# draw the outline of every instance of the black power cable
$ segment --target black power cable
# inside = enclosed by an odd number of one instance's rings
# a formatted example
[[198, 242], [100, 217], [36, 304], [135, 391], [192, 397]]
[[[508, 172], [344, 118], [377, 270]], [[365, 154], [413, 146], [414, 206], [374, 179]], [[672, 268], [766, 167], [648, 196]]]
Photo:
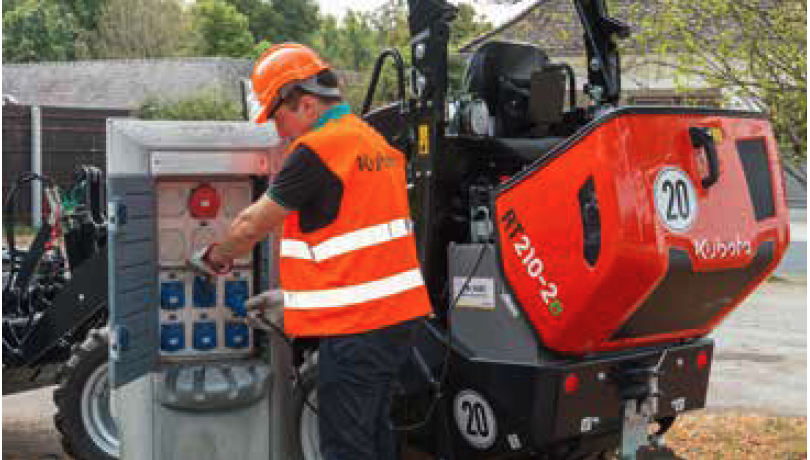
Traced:
[[[472, 279], [477, 273], [479, 267], [489, 246], [484, 243], [479, 253], [476, 262], [447, 310], [446, 318], [447, 326], [447, 336], [445, 340], [445, 350], [440, 377], [436, 386], [434, 396], [426, 413], [422, 420], [412, 424], [392, 427], [396, 431], [413, 431], [424, 427], [430, 420], [438, 403], [443, 395], [442, 389], [449, 373], [449, 365], [452, 352], [452, 337], [450, 313], [454, 310], [463, 293], [464, 293]], [[280, 336], [289, 347], [293, 348], [293, 342], [280, 327], [262, 316], [256, 318]], [[308, 395], [303, 395], [303, 400], [306, 406], [317, 416], [318, 410], [309, 399]], [[295, 380], [300, 383], [302, 379], [299, 367], [294, 365], [293, 369]], [[450, 286], [449, 280], [445, 287], [445, 297], [449, 296]], [[294, 391], [303, 391], [299, 385]]]
[[[452, 353], [452, 342], [453, 338], [451, 322], [451, 313], [456, 307], [462, 295], [466, 290], [473, 277], [477, 274], [478, 269], [488, 248], [488, 244], [483, 244], [476, 261], [467, 277], [452, 302], [449, 306], [446, 313], [447, 335], [444, 341], [445, 347], [445, 351], [440, 376], [435, 389], [434, 396], [423, 419], [418, 422], [412, 424], [400, 426], [394, 426], [394, 430], [404, 432], [417, 430], [427, 425], [443, 395], [442, 389], [446, 383], [447, 377], [449, 373], [449, 366]], [[445, 286], [445, 297], [449, 296], [450, 288], [450, 283], [449, 279]]]

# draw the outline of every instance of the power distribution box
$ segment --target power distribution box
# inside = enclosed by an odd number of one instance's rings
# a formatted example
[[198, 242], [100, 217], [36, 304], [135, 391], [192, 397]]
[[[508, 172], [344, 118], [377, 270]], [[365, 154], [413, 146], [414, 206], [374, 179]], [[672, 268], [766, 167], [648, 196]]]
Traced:
[[247, 123], [199, 122], [171, 122], [110, 119], [107, 136], [109, 288], [111, 318], [110, 373], [113, 412], [119, 431], [121, 460], [262, 459], [269, 457], [269, 393], [271, 374], [268, 359], [256, 345], [259, 338], [247, 323], [245, 302], [251, 295], [271, 287], [269, 245], [265, 242], [237, 260], [229, 274], [210, 278], [190, 269], [187, 262], [195, 251], [223, 238], [235, 217], [263, 192], [269, 179], [271, 156], [280, 154], [271, 130]]

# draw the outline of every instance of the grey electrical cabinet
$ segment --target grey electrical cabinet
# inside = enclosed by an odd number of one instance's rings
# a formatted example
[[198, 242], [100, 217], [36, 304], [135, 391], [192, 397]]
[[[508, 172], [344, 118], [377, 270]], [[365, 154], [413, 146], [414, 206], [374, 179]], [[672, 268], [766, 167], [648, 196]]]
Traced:
[[221, 238], [235, 216], [264, 192], [278, 141], [272, 131], [254, 124], [233, 122], [180, 122], [109, 119], [107, 133], [107, 178], [110, 323], [110, 370], [113, 414], [118, 426], [123, 460], [267, 459], [269, 455], [269, 390], [273, 379], [270, 364], [256, 344], [257, 335], [246, 322], [244, 300], [270, 285], [270, 260], [266, 242], [238, 260], [229, 274], [210, 279], [187, 268], [186, 260], [197, 249]]

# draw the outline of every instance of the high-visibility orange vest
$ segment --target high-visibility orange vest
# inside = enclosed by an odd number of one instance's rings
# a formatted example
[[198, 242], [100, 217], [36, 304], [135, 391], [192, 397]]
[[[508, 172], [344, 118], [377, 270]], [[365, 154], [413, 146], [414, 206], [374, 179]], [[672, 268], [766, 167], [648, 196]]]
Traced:
[[357, 333], [385, 327], [428, 314], [431, 310], [418, 261], [407, 197], [404, 155], [389, 145], [382, 136], [356, 116], [349, 114], [330, 121], [323, 126], [300, 137], [290, 148], [303, 144], [318, 155], [323, 162], [343, 183], [343, 194], [337, 218], [324, 228], [305, 233], [299, 227], [299, 211], [290, 212], [285, 220], [280, 250], [280, 271], [282, 288], [284, 292], [284, 331], [293, 336], [327, 336]]

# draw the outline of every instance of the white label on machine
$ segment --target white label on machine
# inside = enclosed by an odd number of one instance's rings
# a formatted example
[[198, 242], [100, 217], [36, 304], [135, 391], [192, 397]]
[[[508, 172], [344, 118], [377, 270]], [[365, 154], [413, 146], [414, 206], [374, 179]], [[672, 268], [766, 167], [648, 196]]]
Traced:
[[662, 169], [657, 176], [654, 186], [654, 194], [657, 213], [662, 222], [673, 232], [683, 232], [689, 229], [693, 223], [698, 212], [698, 204], [695, 189], [688, 175], [680, 168], [669, 166]]
[[497, 436], [497, 425], [493, 410], [484, 398], [476, 392], [471, 390], [464, 390], [457, 394], [454, 403], [454, 411], [455, 417], [459, 431], [468, 443], [474, 447], [483, 450], [492, 446]]
[[586, 417], [581, 420], [580, 429], [581, 433], [586, 433], [591, 431], [598, 425], [600, 421], [599, 417]]
[[[495, 310], [495, 287], [493, 278], [470, 278], [467, 284], [468, 277], [454, 277], [453, 282], [453, 299], [458, 299], [455, 307], [462, 307]], [[465, 287], [463, 292], [459, 297], [459, 292], [461, 292], [462, 287]]]

